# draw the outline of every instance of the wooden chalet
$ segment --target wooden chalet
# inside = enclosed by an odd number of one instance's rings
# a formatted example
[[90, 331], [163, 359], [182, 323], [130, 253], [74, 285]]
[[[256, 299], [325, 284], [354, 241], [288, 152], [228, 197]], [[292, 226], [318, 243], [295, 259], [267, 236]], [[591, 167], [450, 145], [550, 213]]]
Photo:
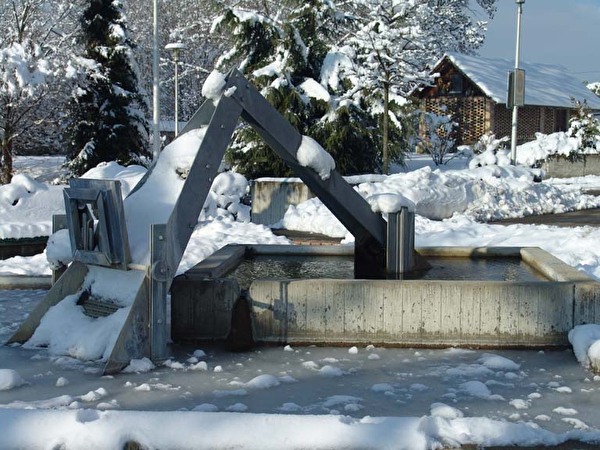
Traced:
[[[412, 94], [418, 101], [422, 110], [439, 114], [452, 115], [458, 123], [457, 145], [475, 143], [485, 132], [493, 132], [497, 138], [511, 135], [512, 110], [506, 107], [508, 74], [514, 67], [514, 61], [448, 53], [436, 64], [431, 73], [436, 75], [434, 84], [416, 89]], [[525, 106], [519, 108], [518, 117], [518, 132], [517, 141], [521, 143], [534, 140], [536, 131], [546, 134], [568, 130], [568, 120], [574, 109], [573, 100], [586, 101], [591, 110], [600, 110], [600, 98], [587, 88], [581, 80], [569, 74], [563, 66], [543, 64], [521, 63], [520, 68], [525, 70]]]

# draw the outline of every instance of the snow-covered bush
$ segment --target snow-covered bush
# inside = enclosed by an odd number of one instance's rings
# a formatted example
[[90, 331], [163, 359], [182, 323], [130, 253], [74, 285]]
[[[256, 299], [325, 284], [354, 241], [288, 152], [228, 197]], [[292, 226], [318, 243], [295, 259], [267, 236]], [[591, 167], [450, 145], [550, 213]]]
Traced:
[[600, 121], [592, 115], [591, 111], [584, 99], [583, 103], [575, 99], [574, 102], [576, 109], [576, 114], [569, 121], [569, 129], [567, 132], [568, 135], [577, 139], [578, 150], [590, 149], [600, 151]]
[[469, 168], [472, 169], [479, 167], [492, 165], [505, 166], [510, 165], [510, 159], [506, 144], [509, 139], [508, 137], [496, 138], [495, 134], [487, 131], [472, 148], [474, 155], [469, 164]]
[[244, 176], [240, 174], [232, 172], [225, 172], [218, 174], [212, 185], [200, 215], [200, 220], [206, 220], [210, 218], [223, 217], [228, 217], [236, 221], [243, 222], [250, 222], [250, 206], [243, 204], [243, 199], [248, 192], [248, 182]]
[[419, 117], [419, 132], [417, 137], [418, 145], [422, 150], [430, 155], [436, 166], [445, 164], [457, 154], [452, 152], [455, 148], [456, 139], [455, 138], [458, 123], [454, 121], [451, 115], [438, 114], [431, 112], [420, 112]]
[[578, 140], [574, 137], [570, 137], [566, 132], [557, 132], [549, 135], [538, 133], [535, 134], [536, 140], [517, 146], [517, 163], [522, 165], [533, 166], [539, 165], [539, 163], [553, 157], [564, 157], [572, 160], [578, 152], [585, 153], [589, 152], [579, 150]]

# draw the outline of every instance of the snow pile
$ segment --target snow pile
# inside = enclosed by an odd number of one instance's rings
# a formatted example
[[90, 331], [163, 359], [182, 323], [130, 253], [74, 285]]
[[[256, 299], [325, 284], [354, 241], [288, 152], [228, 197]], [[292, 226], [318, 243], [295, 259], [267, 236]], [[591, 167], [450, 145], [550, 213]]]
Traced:
[[[547, 431], [529, 422], [513, 423], [481, 417], [463, 417], [461, 412], [441, 403], [431, 404], [432, 415], [419, 417], [372, 417], [354, 418], [341, 415], [245, 414], [237, 412], [227, 413], [214, 412], [213, 405], [205, 403], [194, 412], [184, 411], [106, 411], [90, 409], [64, 410], [53, 411], [17, 409], [0, 410], [0, 427], [5, 431], [0, 437], [0, 445], [4, 448], [44, 448], [48, 442], [65, 449], [90, 448], [123, 448], [132, 441], [138, 443], [141, 448], [238, 448], [261, 449], [300, 448], [331, 448], [362, 449], [409, 448], [413, 450], [466, 446], [509, 446], [528, 447], [534, 445], [558, 445], [570, 439], [580, 439], [596, 443], [599, 433], [592, 431], [557, 433]], [[237, 403], [227, 408], [233, 410], [246, 410], [246, 405]], [[24, 427], [36, 430], [35, 434], [19, 432]]]
[[322, 148], [320, 144], [313, 139], [307, 136], [302, 136], [302, 141], [300, 147], [298, 148], [296, 157], [299, 163], [304, 167], [308, 167], [317, 172], [321, 179], [326, 180], [329, 178], [331, 171], [335, 169], [335, 162], [331, 155]]
[[8, 276], [17, 275], [38, 276], [43, 275], [51, 276], [51, 272], [45, 252], [40, 254], [28, 257], [16, 256], [8, 259], [0, 260], [0, 276], [4, 275]]
[[472, 150], [467, 146], [463, 151], [467, 150], [476, 153], [469, 162], [469, 168], [472, 169], [479, 167], [491, 165], [503, 166], [504, 167], [510, 165], [510, 160], [509, 151], [501, 147], [503, 147], [509, 139], [508, 137], [497, 139], [494, 133], [485, 133], [474, 146]]
[[[390, 175], [381, 181], [365, 182], [359, 184], [355, 189], [370, 203], [377, 203], [380, 199], [390, 205], [412, 203], [417, 214], [432, 220], [447, 219], [457, 215], [464, 215], [476, 220], [485, 221], [536, 214], [557, 213], [600, 206], [600, 199], [552, 184], [534, 182], [537, 171], [523, 167], [503, 166], [486, 166], [466, 171], [442, 170], [426, 167], [410, 172]], [[335, 237], [346, 236], [345, 230], [319, 200], [314, 198], [295, 206], [290, 206], [278, 226], [288, 229], [320, 233]]]
[[584, 367], [589, 368], [591, 367], [596, 373], [600, 373], [600, 325], [594, 324], [588, 324], [584, 325], [580, 325], [575, 327], [569, 332], [568, 337], [574, 352], [577, 359]]
[[71, 246], [70, 238], [68, 229], [64, 229], [58, 231], [51, 235], [48, 239], [46, 250], [46, 256], [50, 269], [55, 270], [59, 269], [64, 266], [67, 266], [72, 260], [73, 254]]
[[125, 199], [124, 206], [132, 263], [148, 265], [149, 261], [149, 242], [151, 224], [166, 224], [184, 185], [185, 177], [189, 171], [203, 139], [206, 128], [200, 128], [183, 134], [163, 149], [150, 175], [142, 186]]
[[144, 357], [140, 359], [132, 359], [129, 365], [125, 367], [122, 371], [124, 373], [138, 373], [149, 372], [155, 369], [155, 366], [150, 359]]
[[145, 174], [147, 170], [145, 167], [137, 165], [133, 165], [125, 167], [113, 161], [109, 162], [102, 162], [81, 176], [81, 178], [92, 179], [119, 180], [121, 184], [121, 188], [122, 196], [125, 197], [129, 194]]
[[26, 382], [20, 375], [17, 371], [10, 369], [0, 369], [0, 391], [6, 391], [26, 384]]
[[284, 218], [276, 224], [270, 225], [276, 228], [282, 228], [290, 230], [296, 230], [323, 234], [328, 236], [341, 238], [345, 237], [348, 232], [343, 225], [329, 210], [319, 199], [315, 197], [303, 202], [298, 205], [290, 205], [284, 216]]
[[[47, 347], [50, 354], [57, 355], [65, 355], [84, 360], [107, 360], [111, 352], [129, 312], [130, 307], [134, 300], [138, 289], [144, 281], [145, 273], [140, 271], [117, 271], [95, 266], [88, 266], [89, 271], [85, 278], [79, 291], [74, 294], [66, 296], [63, 300], [50, 308], [41, 320], [39, 325], [32, 336], [23, 346], [29, 348]], [[115, 313], [105, 317], [92, 318], [84, 314], [83, 306], [78, 305], [79, 300], [86, 291], [92, 297], [99, 298], [108, 303], [113, 304], [119, 308]]]
[[217, 175], [212, 185], [200, 216], [200, 220], [206, 220], [210, 218], [225, 217], [229, 216], [241, 222], [249, 222], [251, 207], [240, 202], [248, 194], [248, 182], [244, 176], [240, 174], [232, 172], [225, 172]]
[[226, 80], [225, 75], [215, 70], [213, 70], [209, 75], [205, 81], [203, 85], [201, 94], [204, 98], [209, 99], [215, 101], [219, 99], [226, 85]]
[[52, 214], [64, 214], [63, 186], [54, 186], [39, 182], [24, 174], [15, 174], [10, 184], [0, 185], [0, 239], [15, 238], [30, 238], [40, 236], [48, 236], [51, 232]]
[[374, 196], [384, 194], [400, 195], [414, 204], [415, 212], [420, 215], [434, 219], [440, 219], [452, 216], [456, 212], [464, 211], [471, 199], [470, 186], [471, 180], [461, 176], [460, 172], [442, 172], [438, 170], [433, 171], [430, 167], [425, 167], [419, 170], [407, 173], [391, 175], [381, 182], [365, 182], [358, 185], [357, 190], [364, 198], [368, 199]]
[[382, 193], [370, 196], [366, 200], [370, 205], [373, 212], [386, 214], [398, 212], [403, 207], [413, 212], [415, 211], [415, 204], [401, 194]]

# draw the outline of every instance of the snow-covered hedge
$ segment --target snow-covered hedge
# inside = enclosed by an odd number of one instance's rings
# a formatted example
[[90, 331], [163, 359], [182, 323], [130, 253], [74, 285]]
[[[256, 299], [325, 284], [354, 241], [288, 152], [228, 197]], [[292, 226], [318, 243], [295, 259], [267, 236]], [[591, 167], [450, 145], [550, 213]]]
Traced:
[[523, 144], [517, 148], [517, 162], [522, 165], [533, 166], [552, 157], [559, 157], [572, 158], [578, 154], [591, 154], [598, 153], [599, 149], [585, 148], [579, 148], [578, 138], [569, 136], [566, 132], [558, 132], [548, 135], [541, 133], [536, 133], [536, 140]]

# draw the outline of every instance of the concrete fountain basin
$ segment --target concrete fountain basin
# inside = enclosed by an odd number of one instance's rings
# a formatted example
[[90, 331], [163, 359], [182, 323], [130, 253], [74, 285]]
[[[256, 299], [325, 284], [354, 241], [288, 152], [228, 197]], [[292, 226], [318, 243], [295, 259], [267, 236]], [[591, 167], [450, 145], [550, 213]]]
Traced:
[[[172, 336], [175, 341], [218, 340], [241, 334], [257, 343], [334, 345], [367, 344], [419, 347], [444, 347], [451, 346], [505, 348], [563, 347], [568, 345], [567, 332], [576, 325], [597, 322], [600, 318], [600, 283], [571, 267], [539, 248], [509, 247], [432, 247], [415, 249], [425, 259], [460, 260], [474, 262], [464, 271], [480, 272], [487, 260], [501, 266], [506, 260], [509, 274], [494, 280], [476, 273], [462, 279], [360, 280], [348, 278], [298, 278], [299, 265], [295, 277], [256, 274], [255, 280], [243, 281], [235, 274], [246, 260], [284, 256], [300, 261], [306, 259], [352, 257], [353, 248], [346, 246], [329, 246], [229, 245], [174, 280], [171, 290], [172, 314]], [[525, 276], [514, 275], [515, 259], [523, 267]]]

